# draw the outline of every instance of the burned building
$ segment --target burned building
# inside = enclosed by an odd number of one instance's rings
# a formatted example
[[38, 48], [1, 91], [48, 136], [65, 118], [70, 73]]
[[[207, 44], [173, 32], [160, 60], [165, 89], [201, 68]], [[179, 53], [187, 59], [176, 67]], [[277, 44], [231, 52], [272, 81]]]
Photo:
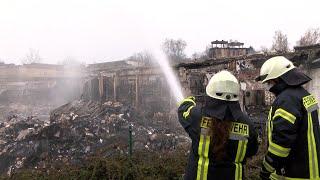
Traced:
[[104, 101], [118, 101], [136, 108], [144, 109], [149, 112], [166, 111], [170, 111], [171, 104], [175, 103], [171, 99], [170, 90], [162, 73], [158, 67], [150, 66], [142, 66], [138, 63], [131, 61], [124, 60], [124, 61], [109, 62], [89, 65], [86, 72], [93, 78], [89, 81], [87, 81], [84, 89], [83, 98], [88, 99], [92, 99]]
[[282, 55], [293, 61], [295, 65], [301, 69], [313, 79], [313, 80], [305, 86], [309, 91], [315, 94], [319, 100], [320, 96], [318, 89], [319, 87], [319, 71], [320, 45], [312, 45], [314, 46], [296, 47], [294, 52], [290, 52], [283, 54], [256, 54], [233, 57], [209, 59], [201, 62], [196, 62], [180, 64], [175, 67], [179, 70], [180, 79], [184, 87], [185, 94], [202, 95], [198, 93], [204, 92], [204, 88], [211, 76], [220, 70], [225, 69], [233, 72], [239, 80], [241, 85], [241, 97], [240, 101], [243, 107], [254, 105], [269, 105], [272, 101], [272, 96], [269, 92], [265, 91], [261, 84], [254, 80], [259, 74], [260, 68], [265, 61], [273, 56]]
[[33, 64], [20, 65], [8, 64], [0, 64], [0, 115], [0, 121], [5, 110], [6, 111], [16, 110], [25, 112], [28, 115], [34, 114], [34, 109], [38, 108], [49, 107], [44, 110], [43, 114], [48, 114], [51, 107], [56, 107], [78, 98], [82, 91], [82, 82], [86, 75], [82, 72], [84, 68], [66, 67], [61, 65], [57, 65], [33, 63]]
[[229, 41], [220, 40], [222, 41], [216, 40], [211, 42], [211, 47], [209, 50], [209, 54], [208, 56], [213, 59], [214, 58], [222, 58], [235, 57], [250, 54], [254, 53], [254, 49], [251, 47], [248, 48], [244, 47], [244, 43], [236, 41]]
[[[174, 67], [183, 89], [184, 96], [193, 95], [200, 97], [205, 95], [205, 87], [212, 75], [221, 70], [225, 69], [233, 72], [240, 81], [241, 89], [241, 96], [240, 101], [241, 105], [244, 110], [251, 107], [258, 106], [264, 107], [271, 104], [274, 98], [270, 92], [264, 90], [261, 83], [256, 82], [254, 79], [258, 76], [260, 68], [265, 61], [270, 58], [275, 56], [282, 55], [294, 62], [294, 64], [310, 76], [314, 80], [306, 85], [306, 88], [320, 99], [320, 93], [316, 90], [319, 88], [320, 54], [320, 45], [312, 45], [314, 46], [296, 47], [294, 52], [290, 52], [283, 54], [261, 54], [263, 53], [250, 54], [242, 48], [243, 55], [232, 56], [228, 57], [212, 58], [203, 61], [180, 63]], [[137, 63], [129, 61], [118, 61], [116, 62], [111, 62], [89, 65], [87, 69], [92, 79], [88, 81], [84, 93], [84, 97], [103, 101], [110, 100], [119, 101], [126, 104], [154, 112], [160, 111], [171, 111], [176, 105], [168, 86], [166, 80], [158, 66], [142, 66]], [[229, 45], [225, 49], [235, 45]], [[243, 45], [238, 43], [237, 45]]]
[[302, 52], [303, 55], [302, 55], [306, 61], [303, 65], [305, 70], [307, 73], [313, 80], [306, 85], [308, 90], [309, 90], [316, 96], [319, 101], [320, 99], [320, 90], [319, 92], [320, 86], [320, 44], [316, 44], [316, 45], [305, 46], [295, 47], [295, 51]]

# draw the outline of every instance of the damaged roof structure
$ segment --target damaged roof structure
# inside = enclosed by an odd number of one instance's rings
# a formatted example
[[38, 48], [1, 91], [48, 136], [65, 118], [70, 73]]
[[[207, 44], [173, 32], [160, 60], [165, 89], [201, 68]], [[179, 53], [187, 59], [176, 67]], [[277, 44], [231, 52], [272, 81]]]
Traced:
[[244, 43], [237, 41], [231, 41], [233, 40], [227, 41], [223, 40], [219, 41], [220, 40], [216, 40], [211, 42], [211, 46], [209, 49], [208, 56], [211, 58], [218, 58], [235, 57], [250, 54], [254, 53], [254, 49], [251, 46], [247, 48], [245, 46], [244, 48]]
[[[86, 82], [83, 94], [83, 98], [86, 99], [103, 100], [101, 101], [109, 100], [118, 101], [136, 108], [140, 108], [150, 112], [154, 108], [154, 112], [163, 111], [169, 111], [172, 103], [174, 104], [170, 97], [170, 90], [166, 82], [166, 80], [159, 68], [154, 66], [145, 66], [138, 63], [133, 63], [126, 61], [121, 61], [116, 64], [112, 62], [110, 66], [108, 62], [101, 66], [89, 65], [87, 74], [93, 78], [91, 80]], [[117, 66], [122, 63], [125, 66]]]

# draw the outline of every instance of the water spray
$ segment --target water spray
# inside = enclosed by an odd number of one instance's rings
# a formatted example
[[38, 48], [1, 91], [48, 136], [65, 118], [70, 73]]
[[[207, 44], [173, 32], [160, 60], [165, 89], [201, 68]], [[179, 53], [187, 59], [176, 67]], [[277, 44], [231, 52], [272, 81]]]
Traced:
[[155, 51], [154, 54], [155, 54], [155, 58], [161, 69], [170, 87], [171, 92], [174, 94], [177, 103], [182, 101], [184, 97], [181, 89], [182, 89], [180, 84], [176, 76], [175, 75], [173, 70], [169, 63], [167, 56], [162, 52], [160, 51]]

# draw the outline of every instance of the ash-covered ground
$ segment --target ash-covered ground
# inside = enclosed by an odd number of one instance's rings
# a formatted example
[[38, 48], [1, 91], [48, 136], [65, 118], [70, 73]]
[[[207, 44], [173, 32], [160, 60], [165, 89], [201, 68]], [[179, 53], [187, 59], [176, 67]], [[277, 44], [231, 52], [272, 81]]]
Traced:
[[76, 100], [51, 111], [50, 116], [46, 118], [45, 114], [50, 108], [45, 106], [39, 107], [34, 107], [32, 115], [27, 116], [20, 110], [25, 108], [16, 108], [16, 110], [7, 111], [0, 123], [0, 173], [10, 175], [20, 169], [44, 169], [48, 170], [53, 169], [62, 165], [80, 165], [86, 158], [98, 154], [103, 157], [109, 157], [119, 153], [124, 155], [128, 154], [129, 126], [132, 126], [133, 151], [164, 152], [174, 151], [178, 148], [182, 148], [187, 149], [190, 143], [190, 139], [186, 135], [176, 120], [175, 114], [155, 113], [151, 116], [147, 117], [143, 111], [134, 109], [129, 106], [125, 106], [118, 102], [97, 102], [80, 100]]

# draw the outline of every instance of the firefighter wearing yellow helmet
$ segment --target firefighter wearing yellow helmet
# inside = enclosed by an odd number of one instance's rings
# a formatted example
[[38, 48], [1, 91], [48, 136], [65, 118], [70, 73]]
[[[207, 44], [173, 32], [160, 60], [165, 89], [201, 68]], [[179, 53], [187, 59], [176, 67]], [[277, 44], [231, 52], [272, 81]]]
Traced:
[[298, 70], [291, 61], [282, 56], [278, 56], [267, 60], [261, 67], [260, 74], [256, 79], [263, 82], [269, 91], [275, 94], [276, 98], [271, 107], [268, 118], [267, 123], [268, 149], [262, 164], [262, 170], [259, 176], [263, 179], [296, 179], [302, 180], [306, 179], [319, 180], [320, 141], [320, 137], [318, 113], [318, 104], [315, 97], [301, 86], [312, 80], [308, 76]]
[[178, 109], [178, 115], [180, 123], [189, 135], [192, 141], [188, 164], [186, 170], [184, 178], [188, 180], [205, 180], [209, 179], [238, 180], [244, 179], [243, 165], [248, 157], [255, 155], [258, 149], [257, 134], [253, 125], [247, 116], [241, 111], [239, 103], [239, 93], [240, 89], [238, 80], [229, 71], [222, 71], [217, 73], [211, 78], [206, 87], [206, 99], [203, 106], [196, 105], [196, 101], [194, 97], [188, 97], [182, 101]]

